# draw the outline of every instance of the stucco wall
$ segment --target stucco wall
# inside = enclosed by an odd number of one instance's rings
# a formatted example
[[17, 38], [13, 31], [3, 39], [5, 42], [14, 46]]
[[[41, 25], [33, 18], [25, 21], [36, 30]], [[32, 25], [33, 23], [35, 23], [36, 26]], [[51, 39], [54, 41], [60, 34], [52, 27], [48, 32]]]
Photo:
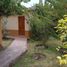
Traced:
[[[18, 27], [19, 29], [18, 25], [19, 27], [18, 22], [18, 16], [9, 16], [7, 19], [6, 29], [9, 30], [19, 30]], [[27, 19], [25, 19], [25, 31], [29, 31], [30, 29], [29, 22], [28, 24]], [[5, 19], [5, 17], [2, 18]], [[27, 18], [26, 16], [25, 18]]]
[[18, 30], [18, 17], [16, 16], [9, 16], [8, 18], [7, 29], [10, 30]]

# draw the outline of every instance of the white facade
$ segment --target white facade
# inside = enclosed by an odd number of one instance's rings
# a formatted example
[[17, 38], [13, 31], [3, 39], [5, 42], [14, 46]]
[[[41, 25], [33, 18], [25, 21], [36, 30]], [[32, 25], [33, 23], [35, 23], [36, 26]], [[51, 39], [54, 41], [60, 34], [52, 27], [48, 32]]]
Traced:
[[[18, 22], [19, 24], [18, 20], [18, 16], [10, 16], [7, 18], [7, 22], [6, 25], [5, 25], [7, 30], [19, 30], [19, 26]], [[25, 31], [29, 31], [29, 23], [28, 25], [27, 20], [25, 20]], [[3, 17], [2, 21], [4, 22], [6, 19], [6, 17]]]
[[7, 23], [7, 30], [18, 30], [19, 26], [18, 28], [19, 25], [18, 24], [18, 17], [16, 16], [10, 16], [9, 18], [8, 16]]

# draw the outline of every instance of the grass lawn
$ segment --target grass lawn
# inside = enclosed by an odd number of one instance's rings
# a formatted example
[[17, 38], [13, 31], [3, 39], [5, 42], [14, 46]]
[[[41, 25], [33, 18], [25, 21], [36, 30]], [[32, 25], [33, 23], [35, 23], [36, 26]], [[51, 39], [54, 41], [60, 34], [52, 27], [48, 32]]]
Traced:
[[[56, 58], [59, 54], [56, 50], [56, 47], [61, 44], [61, 42], [55, 39], [49, 39], [46, 44], [46, 45], [50, 46], [46, 49], [47, 48], [40, 49], [42, 48], [37, 48], [36, 50], [35, 45], [40, 42], [38, 41], [30, 41], [29, 44], [29, 48], [27, 53], [23, 55], [20, 59], [17, 60], [13, 67], [67, 67], [67, 65], [65, 66], [59, 66], [59, 65]], [[37, 60], [33, 57], [34, 53], [41, 53], [45, 55], [45, 57], [39, 60]]]

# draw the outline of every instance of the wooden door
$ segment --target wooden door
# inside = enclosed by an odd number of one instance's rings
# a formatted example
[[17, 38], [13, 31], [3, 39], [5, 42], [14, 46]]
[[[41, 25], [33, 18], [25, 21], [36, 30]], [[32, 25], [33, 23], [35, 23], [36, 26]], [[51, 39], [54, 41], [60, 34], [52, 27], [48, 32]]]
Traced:
[[24, 16], [20, 16], [18, 17], [19, 23], [18, 21], [19, 25], [19, 35], [25, 35], [25, 17]]

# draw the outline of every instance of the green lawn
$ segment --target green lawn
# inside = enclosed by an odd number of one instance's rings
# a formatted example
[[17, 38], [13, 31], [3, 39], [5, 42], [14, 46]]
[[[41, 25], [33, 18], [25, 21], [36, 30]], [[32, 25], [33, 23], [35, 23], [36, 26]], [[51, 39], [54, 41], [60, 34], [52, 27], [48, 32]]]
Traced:
[[[24, 57], [23, 55], [20, 59], [18, 59], [13, 67], [60, 67], [56, 58], [59, 54], [56, 50], [56, 47], [61, 44], [61, 42], [55, 39], [51, 39], [47, 41], [46, 45], [50, 46], [47, 48], [49, 49], [42, 49], [40, 48], [36, 49], [35, 46], [38, 42], [39, 44], [39, 41], [30, 41], [29, 44], [29, 48], [27, 53], [25, 55], [24, 53]], [[33, 57], [34, 53], [41, 53], [47, 56], [42, 59], [40, 60], [35, 60]], [[67, 65], [65, 66], [61, 66], [63, 67], [67, 67]]]

